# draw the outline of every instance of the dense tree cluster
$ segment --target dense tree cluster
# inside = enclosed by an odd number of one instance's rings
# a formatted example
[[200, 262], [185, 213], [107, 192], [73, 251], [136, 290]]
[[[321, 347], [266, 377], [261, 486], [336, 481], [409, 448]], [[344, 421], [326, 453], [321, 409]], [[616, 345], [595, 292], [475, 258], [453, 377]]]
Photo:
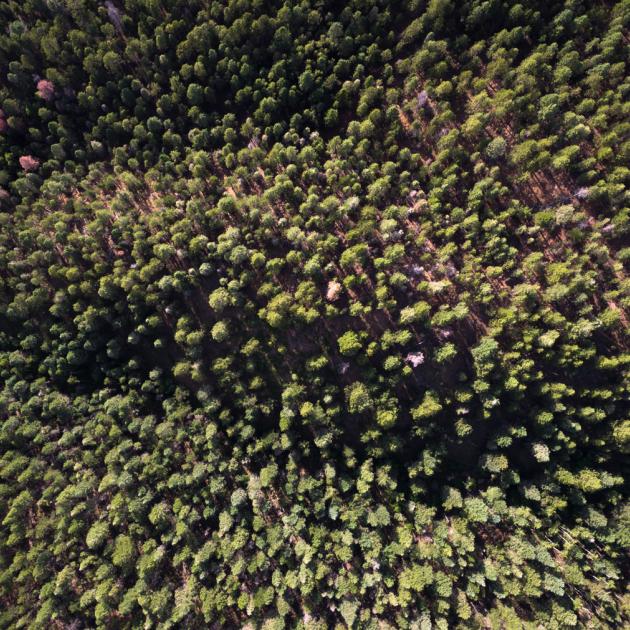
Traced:
[[277, 629], [617, 628], [630, 623], [628, 465], [628, 320], [630, 85], [627, 66], [630, 2], [574, 0], [268, 0], [10, 0], [0, 3], [0, 475], [0, 628], [218, 628]]

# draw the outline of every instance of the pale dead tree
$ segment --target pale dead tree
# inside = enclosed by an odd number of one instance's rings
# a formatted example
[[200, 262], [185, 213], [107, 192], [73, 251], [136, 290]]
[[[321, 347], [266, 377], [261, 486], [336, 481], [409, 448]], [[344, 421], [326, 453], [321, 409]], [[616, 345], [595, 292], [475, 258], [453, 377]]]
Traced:
[[415, 368], [424, 363], [425, 358], [423, 353], [418, 351], [419, 352], [408, 353], [406, 357], [405, 356], [405, 361], [411, 364]]
[[342, 287], [340, 283], [332, 279], [328, 284], [326, 296], [326, 299], [331, 302], [337, 300], [341, 291]]
[[120, 13], [118, 9], [111, 0], [108, 0], [104, 3], [107, 10], [108, 16], [110, 20], [120, 35], [123, 35], [123, 30], [122, 26]]

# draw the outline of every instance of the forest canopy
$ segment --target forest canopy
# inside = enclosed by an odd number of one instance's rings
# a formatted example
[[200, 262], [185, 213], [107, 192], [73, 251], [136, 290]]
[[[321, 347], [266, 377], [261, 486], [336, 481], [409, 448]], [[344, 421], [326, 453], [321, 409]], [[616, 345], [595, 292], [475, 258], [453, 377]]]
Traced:
[[224, 0], [5, 0], [0, 2], [0, 629], [192, 628], [387, 630], [622, 628], [630, 624], [628, 464], [630, 433], [628, 396], [630, 172], [629, 0]]

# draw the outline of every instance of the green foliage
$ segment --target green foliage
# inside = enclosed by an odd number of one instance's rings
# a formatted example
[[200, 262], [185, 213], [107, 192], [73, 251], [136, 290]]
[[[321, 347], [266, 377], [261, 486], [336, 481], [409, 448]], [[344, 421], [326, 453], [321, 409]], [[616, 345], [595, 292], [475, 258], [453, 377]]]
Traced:
[[359, 606], [358, 602], [347, 600], [341, 603], [340, 609], [340, 613], [348, 628], [352, 628], [354, 624]]
[[87, 533], [86, 542], [89, 549], [97, 549], [105, 543], [109, 537], [110, 533], [109, 527], [107, 523], [102, 521], [99, 521], [94, 524]]
[[350, 413], [363, 413], [372, 407], [373, 403], [368, 390], [366, 386], [362, 383], [357, 382], [346, 388], [346, 393], [348, 409]]
[[502, 158], [506, 154], [507, 148], [507, 144], [505, 140], [502, 136], [497, 136], [492, 139], [485, 149], [486, 154], [490, 160], [496, 161]]
[[627, 2], [464, 0], [352, 1], [73, 2], [24, 0], [0, 5], [0, 592], [0, 628], [455, 628], [618, 628], [629, 627], [627, 459], [630, 448], [628, 412], [628, 144]]
[[130, 568], [135, 560], [136, 554], [134, 545], [132, 539], [126, 535], [121, 535], [116, 538], [112, 558], [112, 562], [116, 567], [125, 568]]
[[348, 331], [341, 336], [338, 340], [339, 349], [342, 355], [347, 356], [351, 356], [356, 354], [362, 349], [362, 345], [356, 333], [352, 331]]
[[227, 340], [229, 336], [229, 328], [227, 322], [223, 321], [219, 321], [212, 327], [211, 331], [211, 335], [214, 340], [218, 342], [222, 342]]
[[426, 564], [417, 564], [412, 567], [408, 567], [401, 572], [399, 579], [399, 584], [401, 589], [405, 589], [420, 592], [433, 582], [433, 570], [431, 566]]
[[230, 303], [230, 298], [229, 294], [226, 290], [222, 288], [218, 288], [210, 294], [208, 301], [211, 308], [218, 313], [221, 313]]
[[412, 417], [416, 420], [423, 420], [431, 417], [440, 412], [443, 408], [436, 393], [437, 392], [429, 391], [425, 393], [425, 394], [421, 404], [411, 410]]

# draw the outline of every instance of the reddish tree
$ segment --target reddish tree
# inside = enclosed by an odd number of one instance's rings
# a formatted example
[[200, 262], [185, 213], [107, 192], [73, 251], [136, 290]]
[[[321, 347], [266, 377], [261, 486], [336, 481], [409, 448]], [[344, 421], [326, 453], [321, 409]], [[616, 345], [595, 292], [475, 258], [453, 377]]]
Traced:
[[23, 170], [27, 171], [31, 171], [37, 169], [40, 163], [38, 159], [33, 157], [34, 156], [27, 155], [19, 157], [19, 163]]
[[54, 94], [54, 85], [52, 82], [45, 79], [40, 79], [37, 84], [37, 95], [43, 99], [49, 101], [53, 98]]

